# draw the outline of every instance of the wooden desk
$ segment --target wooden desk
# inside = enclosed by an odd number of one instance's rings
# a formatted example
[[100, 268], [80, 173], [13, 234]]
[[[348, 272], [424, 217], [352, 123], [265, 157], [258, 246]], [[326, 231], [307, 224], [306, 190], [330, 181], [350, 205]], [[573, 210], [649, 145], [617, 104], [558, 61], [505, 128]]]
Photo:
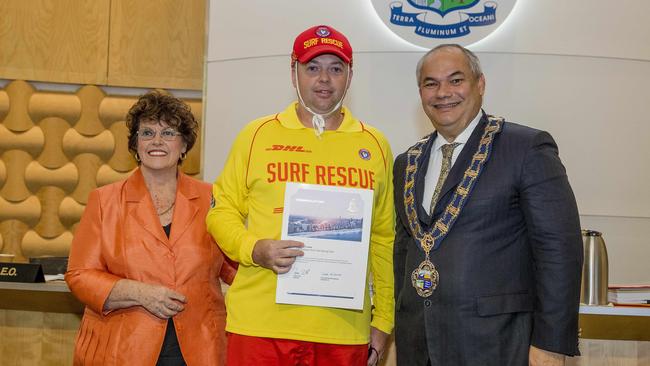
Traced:
[[79, 327], [83, 305], [76, 300], [64, 282], [40, 283], [36, 284], [0, 282], [0, 350], [0, 363], [4, 366], [28, 366], [32, 365], [47, 366], [72, 365], [74, 342]]
[[[37, 284], [15, 283], [0, 282], [0, 340], [0, 350], [1, 364], [9, 366], [40, 365], [46, 366], [71, 365], [75, 338], [80, 322], [83, 306], [73, 296], [64, 282], [56, 282]], [[610, 365], [625, 366], [650, 365], [650, 308], [613, 307], [607, 306], [580, 306], [580, 325], [582, 329], [582, 336], [580, 340], [582, 356], [568, 359], [567, 366], [600, 366]], [[392, 341], [382, 366], [395, 366], [394, 344]]]
[[580, 325], [582, 332], [582, 338], [593, 339], [650, 341], [650, 307], [601, 306], [580, 306]]
[[[627, 366], [650, 365], [650, 307], [581, 306], [579, 322], [582, 332], [580, 342], [581, 357], [567, 358], [566, 366]], [[395, 357], [394, 342], [391, 341], [391, 345], [381, 366], [396, 366]]]
[[611, 365], [624, 366], [650, 365], [650, 308], [644, 307], [598, 306], [581, 306], [579, 323], [582, 331], [580, 342], [580, 349], [582, 356], [568, 359], [567, 366], [607, 366]]
[[55, 281], [43, 283], [22, 283], [0, 282], [0, 309], [64, 313], [82, 314], [84, 307], [71, 293], [66, 283], [62, 281]]

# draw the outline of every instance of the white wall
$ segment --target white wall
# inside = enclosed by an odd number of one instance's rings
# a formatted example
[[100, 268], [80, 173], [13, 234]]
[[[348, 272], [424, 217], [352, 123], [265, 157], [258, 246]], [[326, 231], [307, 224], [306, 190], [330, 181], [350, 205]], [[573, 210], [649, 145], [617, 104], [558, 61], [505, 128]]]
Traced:
[[[621, 5], [602, 0], [571, 2], [519, 0], [501, 28], [487, 38], [469, 47], [481, 58], [487, 81], [486, 111], [511, 120], [549, 131], [556, 139], [578, 201], [583, 227], [603, 231], [610, 255], [610, 283], [650, 283], [647, 261], [650, 256], [650, 195], [647, 189], [650, 178], [650, 113], [646, 110], [650, 104], [650, 23], [643, 17], [650, 12], [650, 1], [628, 0]], [[380, 128], [387, 136], [396, 154], [403, 151], [418, 138], [431, 130], [430, 123], [421, 111], [414, 75], [415, 64], [425, 50], [403, 41], [389, 31], [374, 13], [370, 0], [228, 1], [211, 0], [209, 15], [210, 28], [207, 65], [206, 124], [204, 163], [206, 180], [213, 181], [222, 168], [233, 138], [243, 125], [254, 118], [280, 111], [294, 99], [295, 93], [290, 83], [289, 56], [293, 40], [298, 33], [312, 25], [329, 24], [346, 34], [354, 49], [354, 77], [346, 102], [356, 116]]]

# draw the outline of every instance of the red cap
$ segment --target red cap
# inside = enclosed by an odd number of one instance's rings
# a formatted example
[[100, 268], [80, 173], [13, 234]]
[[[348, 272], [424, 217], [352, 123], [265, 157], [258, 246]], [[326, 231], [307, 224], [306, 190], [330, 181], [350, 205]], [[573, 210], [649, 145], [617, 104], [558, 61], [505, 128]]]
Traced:
[[294, 41], [292, 57], [292, 63], [296, 60], [301, 63], [305, 63], [317, 56], [324, 54], [333, 54], [339, 57], [346, 63], [352, 64], [352, 48], [347, 38], [341, 33], [329, 26], [325, 25], [319, 25], [310, 28], [298, 35]]

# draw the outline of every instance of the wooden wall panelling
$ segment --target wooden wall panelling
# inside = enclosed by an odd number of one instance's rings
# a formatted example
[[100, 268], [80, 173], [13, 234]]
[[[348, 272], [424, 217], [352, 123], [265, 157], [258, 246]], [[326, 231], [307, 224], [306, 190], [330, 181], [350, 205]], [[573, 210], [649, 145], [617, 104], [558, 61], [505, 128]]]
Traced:
[[[7, 100], [8, 109], [5, 116], [2, 121], [4, 127], [14, 132], [23, 132], [28, 130], [34, 126], [34, 124], [29, 116], [27, 106], [31, 97], [34, 92], [34, 88], [28, 83], [19, 79], [8, 84], [5, 88], [5, 95], [7, 95], [8, 102]], [[0, 45], [0, 50], [2, 49], [2, 45]], [[3, 15], [0, 19], [4, 19]]]
[[129, 110], [136, 101], [136, 97], [118, 96], [107, 96], [100, 102], [98, 110], [98, 115], [104, 126], [109, 129], [115, 137], [115, 148], [112, 156], [105, 166], [101, 167], [98, 172], [97, 181], [100, 186], [109, 181], [113, 181], [126, 178], [130, 171], [137, 167], [137, 163], [128, 149], [128, 129], [125, 122], [126, 116]]
[[8, 79], [20, 79], [55, 82], [90, 84], [105, 84], [107, 68], [110, 0], [1, 0], [0, 8], [0, 77]]
[[[61, 189], [55, 186], [47, 186], [37, 191], [37, 196], [41, 204], [41, 216], [39, 222], [34, 226], [34, 230], [40, 237], [50, 239], [58, 237], [65, 233], [66, 229], [61, 222], [59, 216], [59, 208], [63, 199], [66, 197], [66, 193]], [[31, 253], [27, 253], [25, 245], [26, 238], [23, 238], [23, 253], [29, 256], [38, 256], [38, 253]], [[59, 255], [67, 256], [67, 250]]]
[[116, 86], [152, 87], [163, 88], [201, 90], [203, 85], [203, 71], [206, 25], [205, 15], [206, 7], [206, 0], [188, 0], [184, 1], [172, 0], [141, 1], [133, 0], [112, 0], [109, 43], [108, 84]]
[[7, 92], [3, 90], [0, 90], [0, 120], [3, 120], [8, 112], [9, 108], [9, 98]]
[[[74, 231], [83, 212], [89, 192], [95, 188], [127, 177], [137, 165], [127, 147], [128, 130], [125, 124], [125, 116], [129, 109], [137, 101], [137, 96], [110, 96], [96, 86], [86, 85], [73, 92], [57, 92], [36, 90], [29, 82], [13, 81], [0, 90], [0, 249], [3, 253], [16, 254], [16, 260], [24, 262], [30, 257], [67, 255]], [[182, 166], [183, 172], [196, 177], [201, 173], [201, 142], [200, 138]], [[185, 99], [202, 127], [202, 104], [200, 99]]]
[[101, 119], [99, 117], [99, 107], [102, 101], [106, 96], [103, 90], [95, 86], [87, 85], [79, 89], [76, 93], [80, 101], [83, 101], [79, 119], [74, 126], [76, 131], [83, 135], [96, 135], [109, 128], [109, 124], [103, 124]]
[[201, 157], [203, 141], [203, 132], [204, 124], [202, 120], [202, 105], [201, 100], [185, 100], [190, 106], [192, 112], [196, 119], [200, 129], [197, 132], [197, 139], [192, 149], [188, 152], [186, 160], [182, 164], [182, 169], [186, 174], [194, 176], [198, 179], [201, 179], [202, 170]]
[[64, 134], [70, 127], [69, 123], [62, 119], [57, 117], [44, 117], [39, 124], [44, 136], [44, 142], [42, 151], [37, 161], [43, 168], [54, 169], [64, 166], [69, 160], [65, 155], [62, 148]]
[[[23, 223], [32, 227], [38, 224], [42, 208], [38, 197], [34, 196], [30, 196], [22, 202], [12, 202], [7, 200], [0, 196], [0, 223], [16, 221]], [[0, 233], [3, 233], [2, 224], [0, 224]], [[17, 239], [19, 243], [22, 237], [22, 233]]]
[[0, 309], [0, 352], [3, 366], [49, 366], [72, 365], [74, 342], [80, 322], [81, 315], [77, 314], [53, 313], [47, 313], [35, 311], [24, 311]]
[[32, 257], [55, 256], [57, 257], [68, 256], [71, 242], [72, 242], [73, 236], [72, 231], [64, 231], [61, 235], [50, 238], [43, 237], [36, 230], [28, 230], [22, 239], [21, 248], [24, 257], [28, 258]]
[[3, 186], [6, 179], [6, 167], [3, 161], [0, 160], [0, 188]]
[[[14, 219], [7, 219], [9, 220], [0, 221], [0, 234], [3, 238], [3, 243], [2, 252], [15, 255], [14, 262], [24, 262], [28, 259], [23, 256], [21, 246], [24, 235], [29, 230], [29, 226], [21, 221]], [[39, 210], [38, 204], [38, 200], [34, 198], [36, 206]], [[30, 207], [31, 208], [35, 207], [33, 203]]]
[[0, 155], [11, 150], [17, 150], [26, 154], [30, 155], [30, 158], [35, 158], [42, 152], [45, 137], [43, 130], [39, 127], [33, 127], [26, 131], [12, 131], [5, 127], [8, 123], [4, 125], [0, 124]]
[[29, 198], [32, 194], [27, 187], [25, 181], [25, 173], [27, 165], [32, 161], [32, 157], [26, 152], [19, 150], [13, 150], [3, 153], [0, 157], [4, 162], [7, 168], [7, 178], [0, 192], [0, 196], [10, 202], [15, 203], [21, 202]]
[[75, 190], [70, 196], [78, 202], [85, 205], [87, 202], [87, 198], [91, 191], [98, 187], [96, 180], [97, 173], [103, 161], [97, 155], [90, 153], [84, 153], [77, 156], [73, 161], [79, 170], [79, 177], [77, 186]]
[[[128, 148], [128, 138], [129, 132], [127, 127], [125, 121], [120, 121], [114, 123], [110, 128], [111, 133], [115, 136], [115, 152], [107, 164], [109, 169], [117, 173], [131, 172], [130, 171], [137, 167], [137, 163]], [[99, 174], [98, 177], [98, 184], [102, 184], [99, 181]]]

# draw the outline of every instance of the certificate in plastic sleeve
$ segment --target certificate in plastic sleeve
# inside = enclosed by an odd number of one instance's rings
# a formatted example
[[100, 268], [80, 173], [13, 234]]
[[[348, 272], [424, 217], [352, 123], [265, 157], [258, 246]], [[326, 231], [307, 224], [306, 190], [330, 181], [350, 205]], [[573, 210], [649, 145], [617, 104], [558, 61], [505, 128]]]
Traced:
[[373, 190], [297, 183], [286, 183], [281, 239], [300, 241], [305, 244], [303, 257], [298, 257], [289, 272], [278, 275], [276, 298], [276, 303], [355, 309], [362, 310], [364, 303], [373, 202]]

